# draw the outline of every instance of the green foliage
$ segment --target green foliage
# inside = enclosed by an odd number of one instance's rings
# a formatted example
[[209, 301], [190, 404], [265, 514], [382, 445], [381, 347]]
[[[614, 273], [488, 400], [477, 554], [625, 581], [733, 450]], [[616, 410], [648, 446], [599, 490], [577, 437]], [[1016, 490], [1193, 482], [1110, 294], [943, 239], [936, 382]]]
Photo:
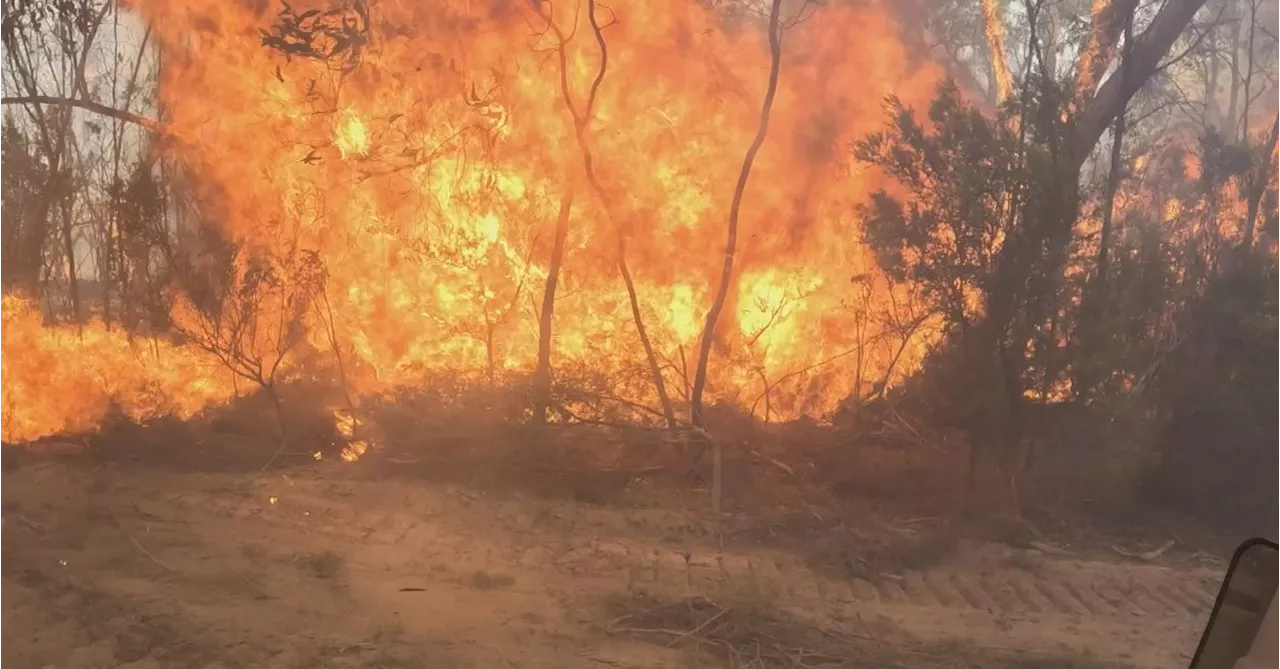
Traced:
[[943, 84], [929, 110], [927, 128], [897, 97], [888, 99], [889, 128], [857, 142], [853, 150], [857, 160], [880, 169], [902, 186], [900, 194], [878, 189], [860, 209], [869, 245], [875, 251], [882, 269], [896, 280], [917, 282], [954, 327], [970, 323], [974, 318], [971, 296], [986, 294], [994, 277], [994, 257], [1013, 220], [1009, 210], [1011, 193], [1019, 192], [1027, 176], [1017, 163], [1017, 138], [1009, 129], [1008, 116], [993, 120], [962, 100], [954, 83]]
[[[1170, 151], [1145, 175], [1127, 175], [1108, 244], [1109, 267], [1104, 281], [1096, 280], [1100, 239], [1095, 227], [1078, 224], [1078, 176], [1063, 168], [1071, 159], [1059, 153], [1071, 131], [1052, 87], [1014, 102], [993, 119], [965, 102], [953, 84], [942, 85], [922, 121], [898, 99], [889, 99], [887, 127], [855, 144], [854, 157], [888, 175], [897, 186], [876, 191], [860, 209], [867, 241], [885, 272], [896, 280], [916, 283], [949, 326], [916, 375], [894, 391], [894, 405], [936, 428], [961, 430], [971, 445], [971, 472], [991, 451], [1006, 468], [1026, 449], [1043, 409], [1071, 402], [1069, 417], [1094, 448], [1145, 447], [1153, 454], [1146, 490], [1221, 513], [1274, 518], [1278, 388], [1276, 262], [1267, 244], [1251, 253], [1238, 242], [1240, 202], [1229, 202], [1228, 183], [1242, 184], [1252, 174], [1257, 152], [1210, 134], [1195, 145], [1197, 173], [1185, 173], [1185, 155]], [[1275, 214], [1266, 207], [1260, 230], [1267, 231]], [[1171, 200], [1179, 206], [1171, 217], [1164, 206]], [[1092, 211], [1110, 204], [1099, 196]]]
[[1147, 490], [1158, 498], [1235, 525], [1245, 522], [1262, 529], [1274, 529], [1277, 504], [1275, 473], [1277, 465], [1277, 407], [1280, 403], [1280, 345], [1280, 324], [1277, 320], [1277, 269], [1274, 259], [1253, 258], [1213, 276], [1204, 292], [1189, 304], [1179, 320], [1180, 341], [1156, 376], [1155, 393], [1162, 412], [1162, 429], [1156, 441]]

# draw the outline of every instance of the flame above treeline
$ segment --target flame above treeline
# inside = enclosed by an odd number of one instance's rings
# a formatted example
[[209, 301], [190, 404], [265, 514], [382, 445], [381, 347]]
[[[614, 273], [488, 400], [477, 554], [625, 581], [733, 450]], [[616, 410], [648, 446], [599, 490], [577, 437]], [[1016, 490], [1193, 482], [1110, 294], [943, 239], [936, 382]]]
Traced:
[[[177, 157], [193, 175], [201, 208], [228, 238], [251, 252], [279, 258], [296, 250], [314, 251], [326, 269], [325, 295], [349, 381], [358, 394], [414, 385], [442, 372], [478, 379], [533, 370], [537, 352], [539, 311], [560, 200], [573, 191], [565, 256], [554, 314], [553, 369], [562, 377], [581, 369], [605, 375], [619, 396], [653, 406], [654, 392], [617, 264], [617, 234], [622, 233], [644, 320], [673, 398], [682, 400], [723, 256], [728, 207], [745, 151], [756, 128], [769, 67], [763, 19], [728, 16], [687, 0], [621, 0], [597, 8], [609, 55], [587, 136], [609, 209], [589, 186], [562, 93], [555, 35], [537, 9], [523, 3], [380, 0], [368, 5], [368, 42], [356, 57], [326, 61], [285, 56], [261, 43], [282, 9], [270, 3], [215, 0], [135, 0], [132, 7], [150, 24], [164, 57], [159, 94]], [[905, 52], [887, 7], [872, 1], [810, 8], [814, 16], [785, 30], [780, 83], [768, 135], [745, 195], [734, 278], [711, 361], [709, 396], [752, 407], [769, 384], [773, 418], [829, 412], [851, 391], [859, 343], [867, 379], [877, 378], [897, 352], [892, 341], [875, 338], [866, 310], [890, 299], [883, 282], [857, 300], [875, 263], [860, 239], [856, 207], [878, 183], [852, 163], [848, 149], [852, 139], [883, 124], [885, 95], [921, 102], [932, 93], [939, 71]], [[170, 410], [184, 414], [231, 396], [234, 387], [208, 358], [192, 350], [140, 343], [90, 323], [82, 336], [40, 329], [31, 308], [6, 302], [4, 346], [5, 441], [85, 427], [112, 400], [136, 416]], [[555, 2], [552, 18], [567, 37], [568, 88], [580, 110], [601, 60], [583, 3]], [[61, 349], [75, 352], [50, 379], [25, 352]], [[327, 319], [309, 315], [309, 342], [318, 351], [332, 350]], [[110, 387], [88, 391], [96, 378], [113, 378]], [[897, 364], [908, 370], [915, 346]]]

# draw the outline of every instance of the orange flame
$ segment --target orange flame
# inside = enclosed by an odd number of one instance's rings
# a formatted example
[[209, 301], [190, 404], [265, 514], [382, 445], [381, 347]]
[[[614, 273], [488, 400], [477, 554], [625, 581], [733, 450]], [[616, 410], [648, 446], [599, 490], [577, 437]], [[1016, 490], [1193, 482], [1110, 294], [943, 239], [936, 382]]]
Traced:
[[1013, 88], [1012, 75], [1010, 71], [1004, 49], [1004, 31], [997, 0], [981, 0], [981, 6], [984, 30], [990, 52], [998, 99], [1002, 103], [1008, 100], [1012, 94]]
[[59, 432], [93, 429], [113, 406], [136, 421], [171, 414], [187, 418], [211, 403], [224, 401], [234, 395], [234, 386], [228, 372], [214, 361], [149, 337], [135, 336], [131, 341], [122, 330], [108, 330], [99, 322], [92, 322], [77, 331], [71, 328], [47, 328], [42, 325], [40, 312], [29, 302], [8, 295], [2, 298], [3, 328], [0, 332], [0, 378], [4, 379], [0, 434], [5, 442], [27, 440]]
[[[254, 251], [277, 251], [287, 244], [316, 251], [325, 264], [333, 333], [351, 358], [349, 376], [358, 393], [414, 384], [442, 371], [482, 378], [489, 370], [526, 372], [535, 366], [538, 309], [559, 197], [571, 185], [587, 194], [580, 156], [559, 90], [554, 36], [534, 12], [515, 3], [384, 1], [370, 5], [371, 40], [354, 69], [279, 54], [261, 46], [260, 30], [273, 24], [278, 6], [220, 0], [133, 0], [165, 52], [160, 97], [173, 131], [185, 141], [175, 150], [194, 174], [226, 237]], [[931, 96], [940, 71], [903, 50], [886, 7], [861, 2], [857, 7], [828, 6], [786, 31], [780, 87], [769, 134], [746, 195], [734, 288], [717, 336], [709, 389], [712, 397], [748, 406], [769, 383], [774, 417], [827, 412], [850, 392], [854, 376], [846, 364], [820, 365], [862, 345], [870, 379], [895, 360], [908, 371], [922, 345], [897, 358], [893, 341], [862, 335], [849, 277], [874, 263], [862, 242], [855, 208], [878, 183], [855, 167], [846, 148], [855, 137], [882, 126], [884, 95], [919, 101]], [[627, 254], [648, 328], [674, 396], [683, 397], [682, 358], [694, 351], [719, 268], [730, 194], [755, 122], [769, 64], [763, 30], [683, 0], [618, 0], [604, 33], [609, 56], [589, 135], [598, 175], [614, 204], [614, 222], [628, 234]], [[601, 203], [584, 196], [574, 200], [555, 316], [553, 369], [583, 366], [608, 375], [624, 398], [654, 402], [626, 295], [617, 274], [613, 229]], [[556, 20], [573, 39], [567, 46], [570, 88], [584, 96], [600, 58], [583, 11], [556, 2]], [[31, 399], [39, 389], [9, 384], [9, 350], [40, 346], [38, 341], [11, 342], [6, 321], [5, 395]], [[76, 344], [114, 369], [119, 345]], [[309, 341], [328, 351], [327, 331], [310, 316]], [[60, 427], [52, 421], [13, 432], [28, 436]], [[184, 408], [217, 394], [202, 391], [181, 400]], [[880, 281], [872, 305], [888, 302]]]

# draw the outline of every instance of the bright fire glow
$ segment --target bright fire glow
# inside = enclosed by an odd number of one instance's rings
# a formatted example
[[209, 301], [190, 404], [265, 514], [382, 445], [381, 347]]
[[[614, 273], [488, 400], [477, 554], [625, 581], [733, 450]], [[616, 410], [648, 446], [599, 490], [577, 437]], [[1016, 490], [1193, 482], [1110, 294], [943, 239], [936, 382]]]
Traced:
[[[680, 402], [722, 260], [727, 209], [745, 150], [754, 131], [768, 71], [768, 48], [761, 25], [725, 19], [688, 0], [618, 0], [603, 17], [610, 58], [588, 135], [598, 176], [612, 202], [612, 219], [589, 189], [560, 90], [553, 36], [523, 3], [382, 0], [371, 4], [372, 41], [352, 71], [297, 57], [289, 59], [260, 45], [260, 30], [273, 25], [279, 4], [217, 0], [132, 0], [164, 51], [161, 101], [179, 142], [174, 149], [196, 177], [201, 199], [226, 236], [254, 252], [282, 253], [286, 245], [317, 252], [328, 272], [326, 294], [354, 393], [381, 391], [447, 372], [480, 381], [495, 373], [532, 371], [537, 353], [537, 319], [560, 195], [575, 188], [554, 324], [553, 369], [586, 368], [608, 375], [623, 398], [656, 405], [617, 262], [615, 224], [623, 229], [644, 319], [672, 396]], [[756, 163], [742, 213], [734, 287], [716, 338], [708, 394], [749, 407], [768, 381], [774, 418], [827, 412], [849, 393], [855, 375], [845, 363], [822, 364], [864, 344], [870, 379], [894, 357], [894, 341], [860, 341], [850, 275], [874, 262], [861, 242], [855, 206], [878, 184], [863, 170], [850, 170], [849, 142], [884, 123], [883, 97], [893, 92], [910, 103], [928, 100], [939, 70], [906, 51], [885, 8], [871, 2], [818, 7], [819, 16], [788, 29], [769, 137]], [[154, 349], [90, 325], [81, 340], [65, 330], [42, 330], [29, 310], [11, 315], [6, 301], [4, 340], [5, 440], [89, 427], [114, 395], [133, 413], [189, 412], [232, 393], [205, 357], [164, 345]], [[580, 110], [600, 58], [583, 10], [555, 2], [555, 20], [575, 38], [568, 44], [569, 82]], [[323, 323], [310, 313], [307, 342], [321, 353], [332, 351]], [[923, 347], [914, 345], [898, 364], [909, 372]], [[881, 281], [871, 305], [888, 303]]]

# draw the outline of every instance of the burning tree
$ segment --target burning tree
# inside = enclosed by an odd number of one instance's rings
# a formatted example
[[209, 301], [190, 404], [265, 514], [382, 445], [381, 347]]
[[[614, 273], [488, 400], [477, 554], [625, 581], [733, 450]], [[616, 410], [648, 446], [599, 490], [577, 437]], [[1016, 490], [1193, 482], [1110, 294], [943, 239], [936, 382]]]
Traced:
[[174, 323], [177, 333], [190, 344], [210, 355], [235, 375], [256, 385], [271, 401], [279, 428], [280, 449], [262, 469], [267, 469], [284, 449], [288, 428], [280, 393], [280, 384], [288, 371], [291, 355], [305, 339], [307, 316], [312, 307], [312, 298], [323, 290], [326, 274], [323, 263], [315, 252], [290, 247], [286, 256], [258, 254], [211, 239], [207, 250], [190, 261], [182, 271], [183, 291], [176, 298]]
[[[1028, 5], [1029, 35], [1019, 95], [1008, 96], [998, 117], [966, 101], [954, 85], [941, 88], [923, 124], [905, 104], [890, 101], [888, 129], [859, 142], [854, 155], [892, 176], [902, 189], [876, 193], [863, 208], [870, 242], [888, 273], [921, 286], [948, 323], [944, 338], [909, 387], [939, 423], [963, 428], [971, 444], [970, 477], [975, 477], [980, 453], [988, 448], [1004, 474], [1016, 477], [1030, 468], [1035, 447], [1031, 414], [1039, 406], [1079, 406], [1096, 413], [1098, 424], [1114, 425], [1118, 415], [1136, 416], [1165, 401], [1154, 396], [1136, 402], [1171, 353], [1187, 345], [1177, 319], [1208, 288], [1243, 263], [1263, 273], [1275, 263], [1274, 252], [1252, 252], [1252, 202], [1260, 197], [1258, 162], [1211, 127], [1182, 136], [1201, 143], [1160, 159], [1160, 141], [1142, 131], [1154, 101], [1135, 97], [1151, 80], [1160, 84], [1216, 25], [1204, 27], [1179, 54], [1170, 52], [1203, 3], [1168, 3], [1153, 15], [1137, 15], [1136, 3], [1099, 3], [1080, 59], [1069, 78], [1048, 57], [1040, 35], [1039, 4]], [[1104, 183], [1095, 192], [1080, 173], [1108, 125], [1112, 126]], [[1152, 439], [1113, 428], [1093, 433], [1097, 439]], [[1220, 93], [1213, 81], [1201, 103], [1211, 109]], [[1259, 152], [1274, 153], [1274, 141], [1266, 134]], [[991, 39], [992, 58], [1007, 57]], [[1130, 143], [1139, 146], [1136, 157], [1124, 155]]]

